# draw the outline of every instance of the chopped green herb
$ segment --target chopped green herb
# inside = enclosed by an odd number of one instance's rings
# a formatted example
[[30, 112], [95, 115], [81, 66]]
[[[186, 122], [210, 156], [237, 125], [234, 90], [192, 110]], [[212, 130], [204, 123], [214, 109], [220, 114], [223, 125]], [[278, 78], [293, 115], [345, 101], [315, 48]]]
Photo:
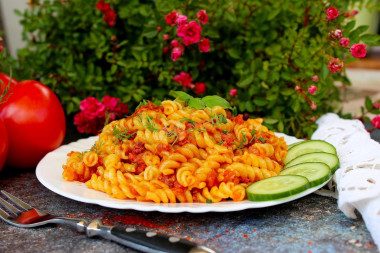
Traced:
[[205, 129], [195, 129], [200, 132], [204, 132], [208, 130]]
[[222, 133], [227, 134], [229, 133], [229, 130], [223, 130]]
[[226, 118], [223, 114], [215, 115], [214, 112], [212, 116], [209, 120], [213, 125], [217, 125], [222, 123], [225, 124], [228, 122]]
[[223, 141], [221, 141], [217, 144], [219, 145], [223, 145]]
[[218, 117], [219, 122], [225, 124], [227, 123], [227, 119], [226, 118], [223, 114], [219, 114]]
[[147, 121], [145, 125], [150, 131], [157, 131], [159, 130], [156, 126], [155, 122], [153, 121], [153, 117], [149, 116], [146, 116]]
[[251, 141], [250, 139], [249, 143], [250, 145], [253, 140], [256, 142], [256, 135], [255, 134], [257, 130], [253, 129], [255, 130], [252, 130], [251, 134], [252, 136]]
[[259, 137], [259, 140], [263, 143], [264, 143], [268, 140], [262, 137]]
[[175, 140], [173, 141], [171, 145], [173, 146], [177, 141], [178, 139], [178, 134], [174, 131], [169, 132], [167, 133], [167, 137], [170, 137], [168, 138], [175, 136]]
[[180, 122], [185, 122], [186, 121], [191, 124], [192, 124], [193, 128], [195, 125], [195, 121], [192, 120], [188, 118], [183, 118], [185, 119], [181, 119]]
[[127, 129], [121, 132], [118, 126], [116, 124], [113, 128], [113, 133], [115, 138], [114, 144], [118, 144], [116, 143], [121, 142], [124, 140], [128, 140], [131, 136], [135, 135], [135, 132], [128, 134], [129, 130]]
[[207, 198], [206, 203], [211, 204], [212, 202], [212, 200], [208, 199]]
[[244, 148], [245, 142], [247, 141], [246, 136], [244, 132], [241, 132], [242, 138], [242, 140], [240, 142], [238, 147], [237, 148], [237, 149], [241, 149]]
[[148, 103], [148, 101], [144, 99], [143, 99], [136, 108], [136, 110], [142, 106], [149, 104]]

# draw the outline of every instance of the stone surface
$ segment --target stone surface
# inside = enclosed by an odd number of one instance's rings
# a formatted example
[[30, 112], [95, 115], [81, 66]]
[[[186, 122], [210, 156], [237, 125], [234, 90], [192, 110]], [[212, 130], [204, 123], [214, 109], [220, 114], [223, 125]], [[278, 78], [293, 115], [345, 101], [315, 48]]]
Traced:
[[[62, 216], [90, 218], [100, 217], [107, 223], [132, 227], [145, 230], [166, 233], [184, 238], [203, 244], [219, 252], [336, 252], [374, 252], [378, 251], [363, 221], [360, 217], [356, 220], [348, 218], [338, 209], [335, 199], [320, 196], [313, 194], [286, 204], [271, 207], [224, 213], [207, 213], [197, 214], [187, 213], [169, 214], [157, 212], [142, 212], [130, 210], [118, 210], [79, 202], [60, 196], [41, 185], [33, 172], [16, 173], [1, 173], [0, 185], [2, 189], [21, 197], [27, 202], [48, 212]], [[30, 229], [17, 228], [0, 221], [0, 252], [135, 252], [134, 250], [100, 238], [89, 238], [66, 227], [53, 225]]]

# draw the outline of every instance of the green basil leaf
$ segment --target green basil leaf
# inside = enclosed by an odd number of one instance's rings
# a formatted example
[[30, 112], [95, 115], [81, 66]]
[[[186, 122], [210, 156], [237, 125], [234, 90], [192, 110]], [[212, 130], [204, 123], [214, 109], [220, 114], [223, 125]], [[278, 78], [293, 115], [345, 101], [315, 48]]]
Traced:
[[202, 109], [206, 108], [206, 106], [204, 102], [203, 102], [201, 98], [193, 98], [188, 101], [188, 105], [190, 108], [197, 109]]
[[174, 97], [177, 98], [181, 99], [187, 103], [192, 99], [195, 99], [192, 96], [182, 91], [175, 91], [171, 90], [169, 93], [169, 95]]
[[202, 98], [202, 101], [206, 106], [211, 108], [215, 106], [220, 106], [225, 109], [231, 109], [231, 107], [230, 103], [223, 98], [215, 95], [211, 95], [213, 96], [206, 96]]

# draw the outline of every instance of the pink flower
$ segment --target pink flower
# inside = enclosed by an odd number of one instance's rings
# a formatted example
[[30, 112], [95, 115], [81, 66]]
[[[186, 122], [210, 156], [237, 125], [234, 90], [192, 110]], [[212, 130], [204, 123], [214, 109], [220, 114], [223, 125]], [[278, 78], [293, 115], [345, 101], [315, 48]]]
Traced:
[[160, 33], [162, 29], [159, 25], [157, 28], [158, 33], [159, 31]]
[[338, 58], [331, 58], [328, 63], [327, 67], [331, 73], [341, 72], [343, 69], [343, 61]]
[[115, 23], [117, 16], [115, 12], [111, 9], [110, 9], [105, 12], [104, 20], [108, 23], [107, 24], [111, 26], [115, 25]]
[[168, 25], [173, 26], [176, 24], [176, 20], [179, 14], [177, 11], [173, 11], [175, 12], [172, 12], [166, 15], [165, 20]]
[[201, 10], [196, 14], [198, 15], [196, 15], [199, 22], [203, 25], [205, 25], [207, 22], [209, 18], [208, 15], [207, 15], [205, 10]]
[[187, 87], [192, 88], [195, 86], [192, 83], [193, 79], [191, 77], [189, 73], [182, 72], [178, 75], [174, 76], [173, 81], [180, 83], [183, 87]]
[[179, 43], [178, 40], [172, 40], [171, 43], [171, 47], [176, 48], [174, 47], [179, 47]]
[[169, 49], [168, 47], [164, 47], [162, 51], [163, 53], [164, 54], [168, 53]]
[[371, 121], [371, 125], [372, 124], [374, 128], [379, 129], [380, 127], [380, 115], [375, 116]]
[[237, 90], [235, 89], [230, 89], [229, 93], [231, 97], [235, 97], [237, 94]]
[[318, 82], [319, 78], [317, 75], [314, 75], [312, 78], [313, 83], [314, 82]]
[[96, 7], [99, 10], [104, 13], [108, 10], [110, 9], [110, 5], [108, 3], [104, 3], [104, 0], [101, 0], [97, 2]]
[[112, 97], [108, 95], [106, 95], [102, 98], [102, 102], [105, 107], [110, 110], [115, 110], [117, 107], [120, 101], [120, 99], [118, 98]]
[[350, 40], [348, 38], [344, 37], [340, 39], [339, 44], [343, 47], [348, 47], [350, 43]]
[[183, 15], [179, 15], [177, 19], [176, 18], [176, 22], [177, 26], [181, 26], [187, 24], [187, 20], [188, 20], [187, 16]]
[[204, 94], [206, 91], [206, 85], [204, 83], [200, 82], [201, 83], [195, 83], [195, 85], [194, 92], [199, 95]]
[[366, 45], [364, 44], [359, 43], [357, 44], [353, 44], [350, 49], [350, 53], [356, 58], [361, 58], [365, 57], [367, 52], [366, 51]]
[[171, 53], [171, 57], [172, 61], [177, 61], [182, 54], [183, 53], [181, 49], [177, 47], [175, 48], [173, 48]]
[[167, 34], [164, 34], [163, 37], [164, 40], [169, 40], [170, 38], [171, 37]]
[[191, 21], [191, 22], [185, 25], [181, 26], [179, 26], [177, 30], [177, 34], [179, 37], [183, 37], [183, 43], [187, 46], [194, 44], [200, 41], [201, 37], [201, 30], [202, 30], [199, 24], [194, 21]]
[[378, 109], [380, 108], [380, 103], [379, 102], [375, 102], [373, 105], [373, 108]]
[[0, 52], [2, 52], [4, 48], [1, 44], [0, 47]]
[[96, 117], [104, 117], [105, 109], [106, 109], [104, 105], [98, 101], [95, 97], [89, 97], [81, 101], [80, 106], [80, 110], [83, 111], [84, 115], [87, 119], [93, 119]]
[[118, 118], [120, 118], [125, 115], [129, 112], [128, 105], [129, 104], [124, 103], [120, 103], [115, 109], [114, 111], [116, 114]]
[[342, 31], [339, 29], [337, 29], [333, 31], [330, 33], [330, 36], [334, 39], [340, 39], [342, 36]]
[[339, 15], [339, 13], [337, 9], [333, 7], [329, 7], [326, 12], [327, 12], [327, 18], [330, 20], [332, 20], [338, 17]]
[[317, 87], [313, 85], [312, 85], [308, 88], [308, 92], [312, 95], [315, 95], [313, 94], [317, 91]]
[[310, 105], [310, 109], [312, 110], [316, 110], [317, 109], [317, 105], [315, 101], [312, 101]]
[[352, 10], [351, 12], [351, 16], [355, 16], [360, 12], [357, 10]]
[[209, 40], [210, 39], [207, 38], [203, 39], [198, 43], [200, 53], [201, 52], [208, 52], [210, 48], [209, 41]]

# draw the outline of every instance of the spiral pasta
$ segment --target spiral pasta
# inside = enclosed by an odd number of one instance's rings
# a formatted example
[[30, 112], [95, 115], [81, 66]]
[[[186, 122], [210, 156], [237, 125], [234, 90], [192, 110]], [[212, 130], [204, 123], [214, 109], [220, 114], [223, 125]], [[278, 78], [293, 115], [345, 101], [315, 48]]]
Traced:
[[219, 106], [197, 110], [189, 107], [180, 100], [176, 101], [165, 100], [158, 106], [150, 103], [140, 107], [129, 117], [113, 121], [104, 127], [93, 147], [88, 151], [82, 153], [74, 151], [68, 153], [67, 161], [63, 166], [63, 178], [68, 181], [77, 181], [84, 182], [87, 187], [107, 194], [112, 198], [165, 203], [218, 202], [228, 200], [241, 201], [246, 199], [245, 189], [251, 183], [269, 177], [278, 175], [283, 168], [283, 160], [287, 153], [287, 146], [283, 138], [278, 137], [264, 126], [262, 118], [243, 120], [242, 115], [232, 116], [230, 112]]

